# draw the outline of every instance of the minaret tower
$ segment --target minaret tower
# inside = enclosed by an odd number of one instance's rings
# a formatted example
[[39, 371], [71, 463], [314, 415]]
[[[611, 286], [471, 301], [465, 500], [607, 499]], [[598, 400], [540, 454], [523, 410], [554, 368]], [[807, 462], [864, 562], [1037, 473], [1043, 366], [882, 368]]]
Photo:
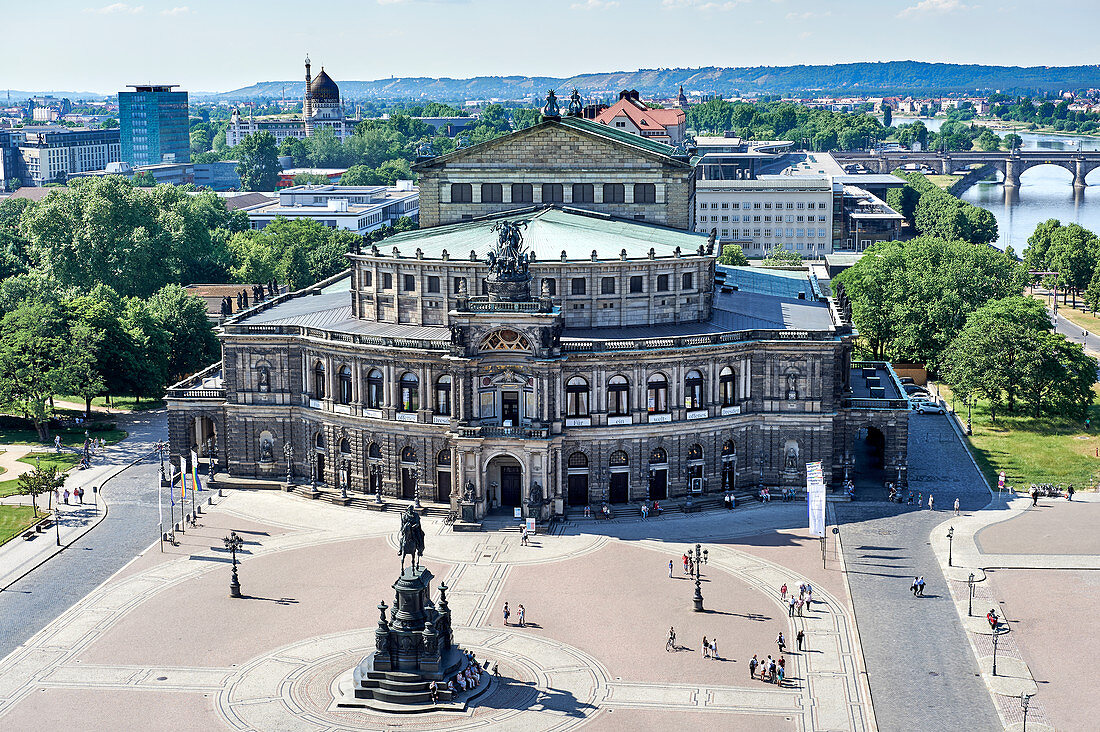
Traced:
[[312, 132], [312, 122], [313, 112], [312, 108], [311, 75], [311, 63], [307, 53], [305, 60], [305, 96], [303, 108], [303, 119], [306, 137], [310, 136]]

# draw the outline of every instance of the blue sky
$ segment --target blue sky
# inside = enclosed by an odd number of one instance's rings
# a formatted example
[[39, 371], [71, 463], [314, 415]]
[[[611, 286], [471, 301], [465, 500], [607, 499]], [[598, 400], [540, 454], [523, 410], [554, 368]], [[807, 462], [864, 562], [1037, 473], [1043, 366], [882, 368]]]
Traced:
[[399, 76], [549, 75], [659, 67], [783, 65], [906, 59], [1016, 65], [1068, 65], [1100, 62], [1100, 2], [1081, 0], [1043, 0], [1040, 12], [1027, 0], [513, 0], [214, 0], [48, 0], [37, 2], [5, 2], [5, 64], [0, 76], [0, 89], [117, 91], [134, 82], [178, 83], [190, 91], [225, 91], [258, 81], [297, 79], [306, 52], [338, 81]]

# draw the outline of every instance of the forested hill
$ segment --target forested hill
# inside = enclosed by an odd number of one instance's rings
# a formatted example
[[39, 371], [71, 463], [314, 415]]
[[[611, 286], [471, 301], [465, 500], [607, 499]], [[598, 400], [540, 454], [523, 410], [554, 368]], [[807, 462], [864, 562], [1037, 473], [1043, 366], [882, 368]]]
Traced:
[[[547, 88], [570, 89], [575, 86], [587, 95], [612, 94], [621, 89], [636, 89], [648, 95], [673, 96], [682, 84], [687, 91], [730, 95], [750, 93], [769, 94], [828, 92], [859, 94], [921, 94], [980, 91], [1023, 92], [1070, 90], [1100, 87], [1100, 66], [1044, 67], [1012, 67], [902, 61], [868, 62], [832, 65], [678, 69], [644, 69], [639, 71], [584, 74], [568, 78], [511, 76], [493, 76], [462, 79], [417, 77], [398, 77], [369, 81], [354, 81], [339, 78], [339, 70], [332, 70], [344, 98], [418, 99], [447, 101], [491, 98], [520, 99], [543, 94]], [[304, 93], [302, 80], [263, 82], [215, 96], [220, 99], [299, 97]]]

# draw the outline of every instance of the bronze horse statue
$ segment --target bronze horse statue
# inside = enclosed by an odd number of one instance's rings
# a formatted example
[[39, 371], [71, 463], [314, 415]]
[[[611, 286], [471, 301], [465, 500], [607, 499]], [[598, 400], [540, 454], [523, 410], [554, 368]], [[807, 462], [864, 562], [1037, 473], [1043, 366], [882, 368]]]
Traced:
[[401, 524], [399, 536], [399, 548], [398, 552], [401, 557], [401, 568], [403, 573], [406, 555], [412, 555], [412, 562], [411, 567], [415, 570], [419, 565], [418, 557], [422, 557], [424, 549], [424, 532], [421, 526], [420, 518], [412, 506], [408, 506], [401, 519]]

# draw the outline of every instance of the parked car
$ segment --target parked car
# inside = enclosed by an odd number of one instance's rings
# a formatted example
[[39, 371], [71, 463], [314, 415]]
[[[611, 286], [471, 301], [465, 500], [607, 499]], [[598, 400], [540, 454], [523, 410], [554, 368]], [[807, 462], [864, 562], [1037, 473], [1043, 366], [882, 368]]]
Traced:
[[907, 393], [920, 392], [927, 393], [927, 389], [921, 386], [913, 384], [903, 384], [903, 388]]
[[921, 404], [928, 403], [932, 404], [937, 403], [931, 397], [923, 396], [910, 396], [909, 401], [911, 405]]
[[912, 405], [913, 410], [921, 414], [946, 414], [944, 407], [938, 404], [930, 402], [919, 402]]
[[899, 382], [904, 385], [908, 385], [915, 384], [913, 377], [899, 377]]

